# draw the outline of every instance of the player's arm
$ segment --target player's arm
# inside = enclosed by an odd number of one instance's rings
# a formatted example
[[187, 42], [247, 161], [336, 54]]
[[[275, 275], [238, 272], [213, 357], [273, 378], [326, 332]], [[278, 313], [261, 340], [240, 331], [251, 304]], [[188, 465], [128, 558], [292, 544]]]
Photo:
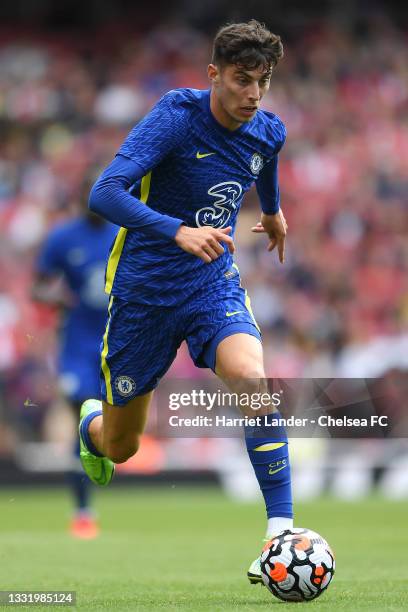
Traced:
[[152, 236], [173, 239], [179, 227], [182, 223], [182, 220], [162, 214], [148, 207], [139, 199], [128, 192], [129, 188], [144, 177], [147, 172], [138, 163], [125, 156], [118, 154], [97, 180], [90, 193], [89, 202], [89, 209], [115, 224], [128, 229], [135, 229]]
[[134, 229], [151, 236], [174, 240], [178, 246], [187, 252], [197, 256], [206, 262], [210, 262], [220, 256], [225, 251], [221, 243], [226, 243], [231, 252], [234, 248], [232, 239], [229, 235], [231, 228], [220, 230], [212, 228], [189, 228], [183, 225], [183, 220], [162, 214], [146, 206], [140, 199], [129, 193], [129, 188], [142, 178], [176, 148], [188, 134], [188, 122], [183, 109], [177, 105], [172, 92], [164, 96], [148, 115], [131, 131], [115, 158], [98, 179], [91, 191], [89, 201], [89, 209], [115, 224], [128, 229]]
[[269, 164], [265, 165], [260, 174], [256, 183], [256, 187], [262, 210], [261, 221], [251, 230], [256, 233], [267, 233], [269, 237], [268, 251], [272, 251], [277, 246], [280, 263], [284, 263], [285, 241], [288, 227], [284, 216], [280, 207], [280, 196], [278, 180], [278, 157], [276, 154]]
[[132, 160], [119, 154], [115, 158], [98, 179], [91, 191], [89, 201], [90, 209], [113, 223], [129, 229], [136, 229], [150, 235], [174, 240], [178, 246], [187, 252], [197, 256], [207, 263], [223, 254], [224, 249], [221, 243], [226, 243], [230, 251], [234, 251], [233, 239], [229, 236], [232, 227], [219, 230], [214, 228], [190, 228], [182, 225], [182, 220], [160, 213], [148, 207], [137, 198], [129, 193], [129, 188], [144, 176], [145, 171]]
[[68, 308], [73, 306], [73, 298], [63, 283], [63, 256], [64, 244], [58, 231], [52, 231], [47, 237], [43, 243], [39, 251], [35, 262], [34, 271], [34, 276], [31, 289], [31, 298], [35, 301], [59, 308]]
[[45, 274], [40, 272], [36, 272], [33, 281], [31, 289], [31, 299], [34, 301], [46, 304], [61, 309], [66, 309], [73, 306], [73, 300], [70, 294], [66, 290], [62, 281], [61, 277]]
[[198, 256], [204, 261], [208, 263], [220, 256], [225, 251], [221, 243], [226, 242], [232, 253], [234, 249], [232, 238], [228, 235], [231, 231], [231, 227], [220, 230], [212, 228], [190, 228], [183, 225], [181, 219], [162, 214], [148, 207], [128, 191], [131, 186], [145, 175], [145, 171], [134, 161], [119, 154], [115, 158], [98, 179], [91, 191], [89, 201], [90, 209], [113, 223], [129, 229], [136, 229], [146, 234], [169, 239], [174, 239], [177, 245], [188, 253]]
[[183, 107], [177, 104], [177, 92], [168, 92], [155, 106], [131, 131], [121, 146], [115, 158], [98, 179], [91, 191], [89, 201], [89, 209], [115, 224], [131, 230], [137, 230], [146, 235], [173, 240], [182, 220], [158, 212], [145, 205], [140, 199], [129, 193], [129, 188], [139, 181], [151, 171], [179, 145], [187, 135], [188, 129]]

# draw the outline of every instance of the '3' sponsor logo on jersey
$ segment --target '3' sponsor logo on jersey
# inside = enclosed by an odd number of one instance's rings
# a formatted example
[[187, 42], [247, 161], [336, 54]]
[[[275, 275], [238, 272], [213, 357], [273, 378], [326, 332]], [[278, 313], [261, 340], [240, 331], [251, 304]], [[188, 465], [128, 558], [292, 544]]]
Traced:
[[211, 196], [216, 198], [212, 205], [199, 209], [196, 214], [196, 224], [198, 227], [209, 226], [216, 228], [220, 228], [226, 226], [232, 213], [236, 209], [243, 191], [241, 186], [238, 182], [232, 181], [227, 181], [215, 185], [210, 188], [207, 193]]

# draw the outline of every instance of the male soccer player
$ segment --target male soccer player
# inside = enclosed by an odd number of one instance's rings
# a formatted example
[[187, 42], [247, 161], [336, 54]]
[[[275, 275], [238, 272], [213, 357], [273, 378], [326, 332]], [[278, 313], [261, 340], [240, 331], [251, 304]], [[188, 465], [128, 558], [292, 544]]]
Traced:
[[[182, 341], [187, 341], [191, 357], [197, 366], [210, 368], [234, 391], [257, 392], [266, 388], [260, 332], [251, 310], [248, 296], [240, 284], [239, 271], [233, 262], [235, 222], [244, 194], [255, 181], [262, 209], [261, 220], [253, 230], [269, 234], [269, 251], [277, 246], [280, 262], [284, 262], [284, 245], [287, 226], [280, 208], [277, 174], [278, 154], [285, 140], [285, 126], [275, 114], [259, 110], [261, 99], [269, 87], [272, 71], [283, 54], [281, 39], [256, 20], [224, 26], [215, 37], [212, 60], [208, 67], [211, 90], [178, 89], [167, 93], [144, 119], [134, 127], [114, 158], [92, 189], [89, 204], [92, 211], [121, 226], [107, 262], [105, 291], [110, 295], [108, 321], [102, 342], [101, 363], [102, 404], [91, 399], [83, 404], [80, 424], [81, 458], [85, 470], [96, 483], [104, 486], [112, 479], [115, 463], [124, 462], [137, 451], [146, 420], [152, 392], [171, 364]], [[255, 435], [249, 427], [246, 432], [247, 449], [266, 503], [268, 522], [267, 534], [271, 535], [293, 526], [290, 476], [286, 433], [281, 429], [267, 427]], [[251, 566], [248, 575], [252, 583], [261, 581], [258, 558]]]
[[[58, 365], [61, 389], [79, 422], [80, 405], [90, 396], [99, 397], [100, 340], [106, 323], [107, 298], [103, 291], [103, 281], [105, 262], [118, 228], [107, 222], [87, 209], [87, 198], [91, 184], [88, 179], [83, 185], [81, 205], [86, 207], [82, 215], [59, 224], [50, 231], [41, 248], [37, 259], [32, 296], [38, 301], [45, 302], [63, 309], [63, 318], [60, 333]], [[77, 438], [73, 451], [73, 466], [69, 479], [74, 497], [75, 512], [70, 525], [70, 531], [75, 538], [90, 539], [98, 535], [99, 527], [90, 508], [88, 484], [79, 463], [79, 442]], [[64, 278], [65, 288], [55, 282], [58, 277]]]

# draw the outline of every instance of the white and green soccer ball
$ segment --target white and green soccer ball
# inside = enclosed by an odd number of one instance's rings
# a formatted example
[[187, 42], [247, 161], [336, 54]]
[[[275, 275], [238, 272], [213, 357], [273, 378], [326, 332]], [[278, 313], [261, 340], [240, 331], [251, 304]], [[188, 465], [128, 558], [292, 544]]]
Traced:
[[317, 533], [308, 529], [300, 528], [294, 528], [282, 532], [266, 543], [261, 554], [261, 569], [262, 579], [265, 585], [273, 595], [282, 600], [295, 602], [308, 601], [319, 597], [328, 587], [333, 577], [335, 570], [335, 562], [334, 555], [328, 543]]

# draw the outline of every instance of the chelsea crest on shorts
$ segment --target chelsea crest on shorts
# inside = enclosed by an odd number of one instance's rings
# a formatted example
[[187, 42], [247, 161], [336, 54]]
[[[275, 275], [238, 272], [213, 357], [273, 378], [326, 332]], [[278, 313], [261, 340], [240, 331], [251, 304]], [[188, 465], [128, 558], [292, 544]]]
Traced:
[[120, 376], [115, 379], [115, 387], [117, 391], [121, 396], [125, 397], [129, 397], [133, 395], [136, 389], [136, 383], [131, 377], [127, 376]]

